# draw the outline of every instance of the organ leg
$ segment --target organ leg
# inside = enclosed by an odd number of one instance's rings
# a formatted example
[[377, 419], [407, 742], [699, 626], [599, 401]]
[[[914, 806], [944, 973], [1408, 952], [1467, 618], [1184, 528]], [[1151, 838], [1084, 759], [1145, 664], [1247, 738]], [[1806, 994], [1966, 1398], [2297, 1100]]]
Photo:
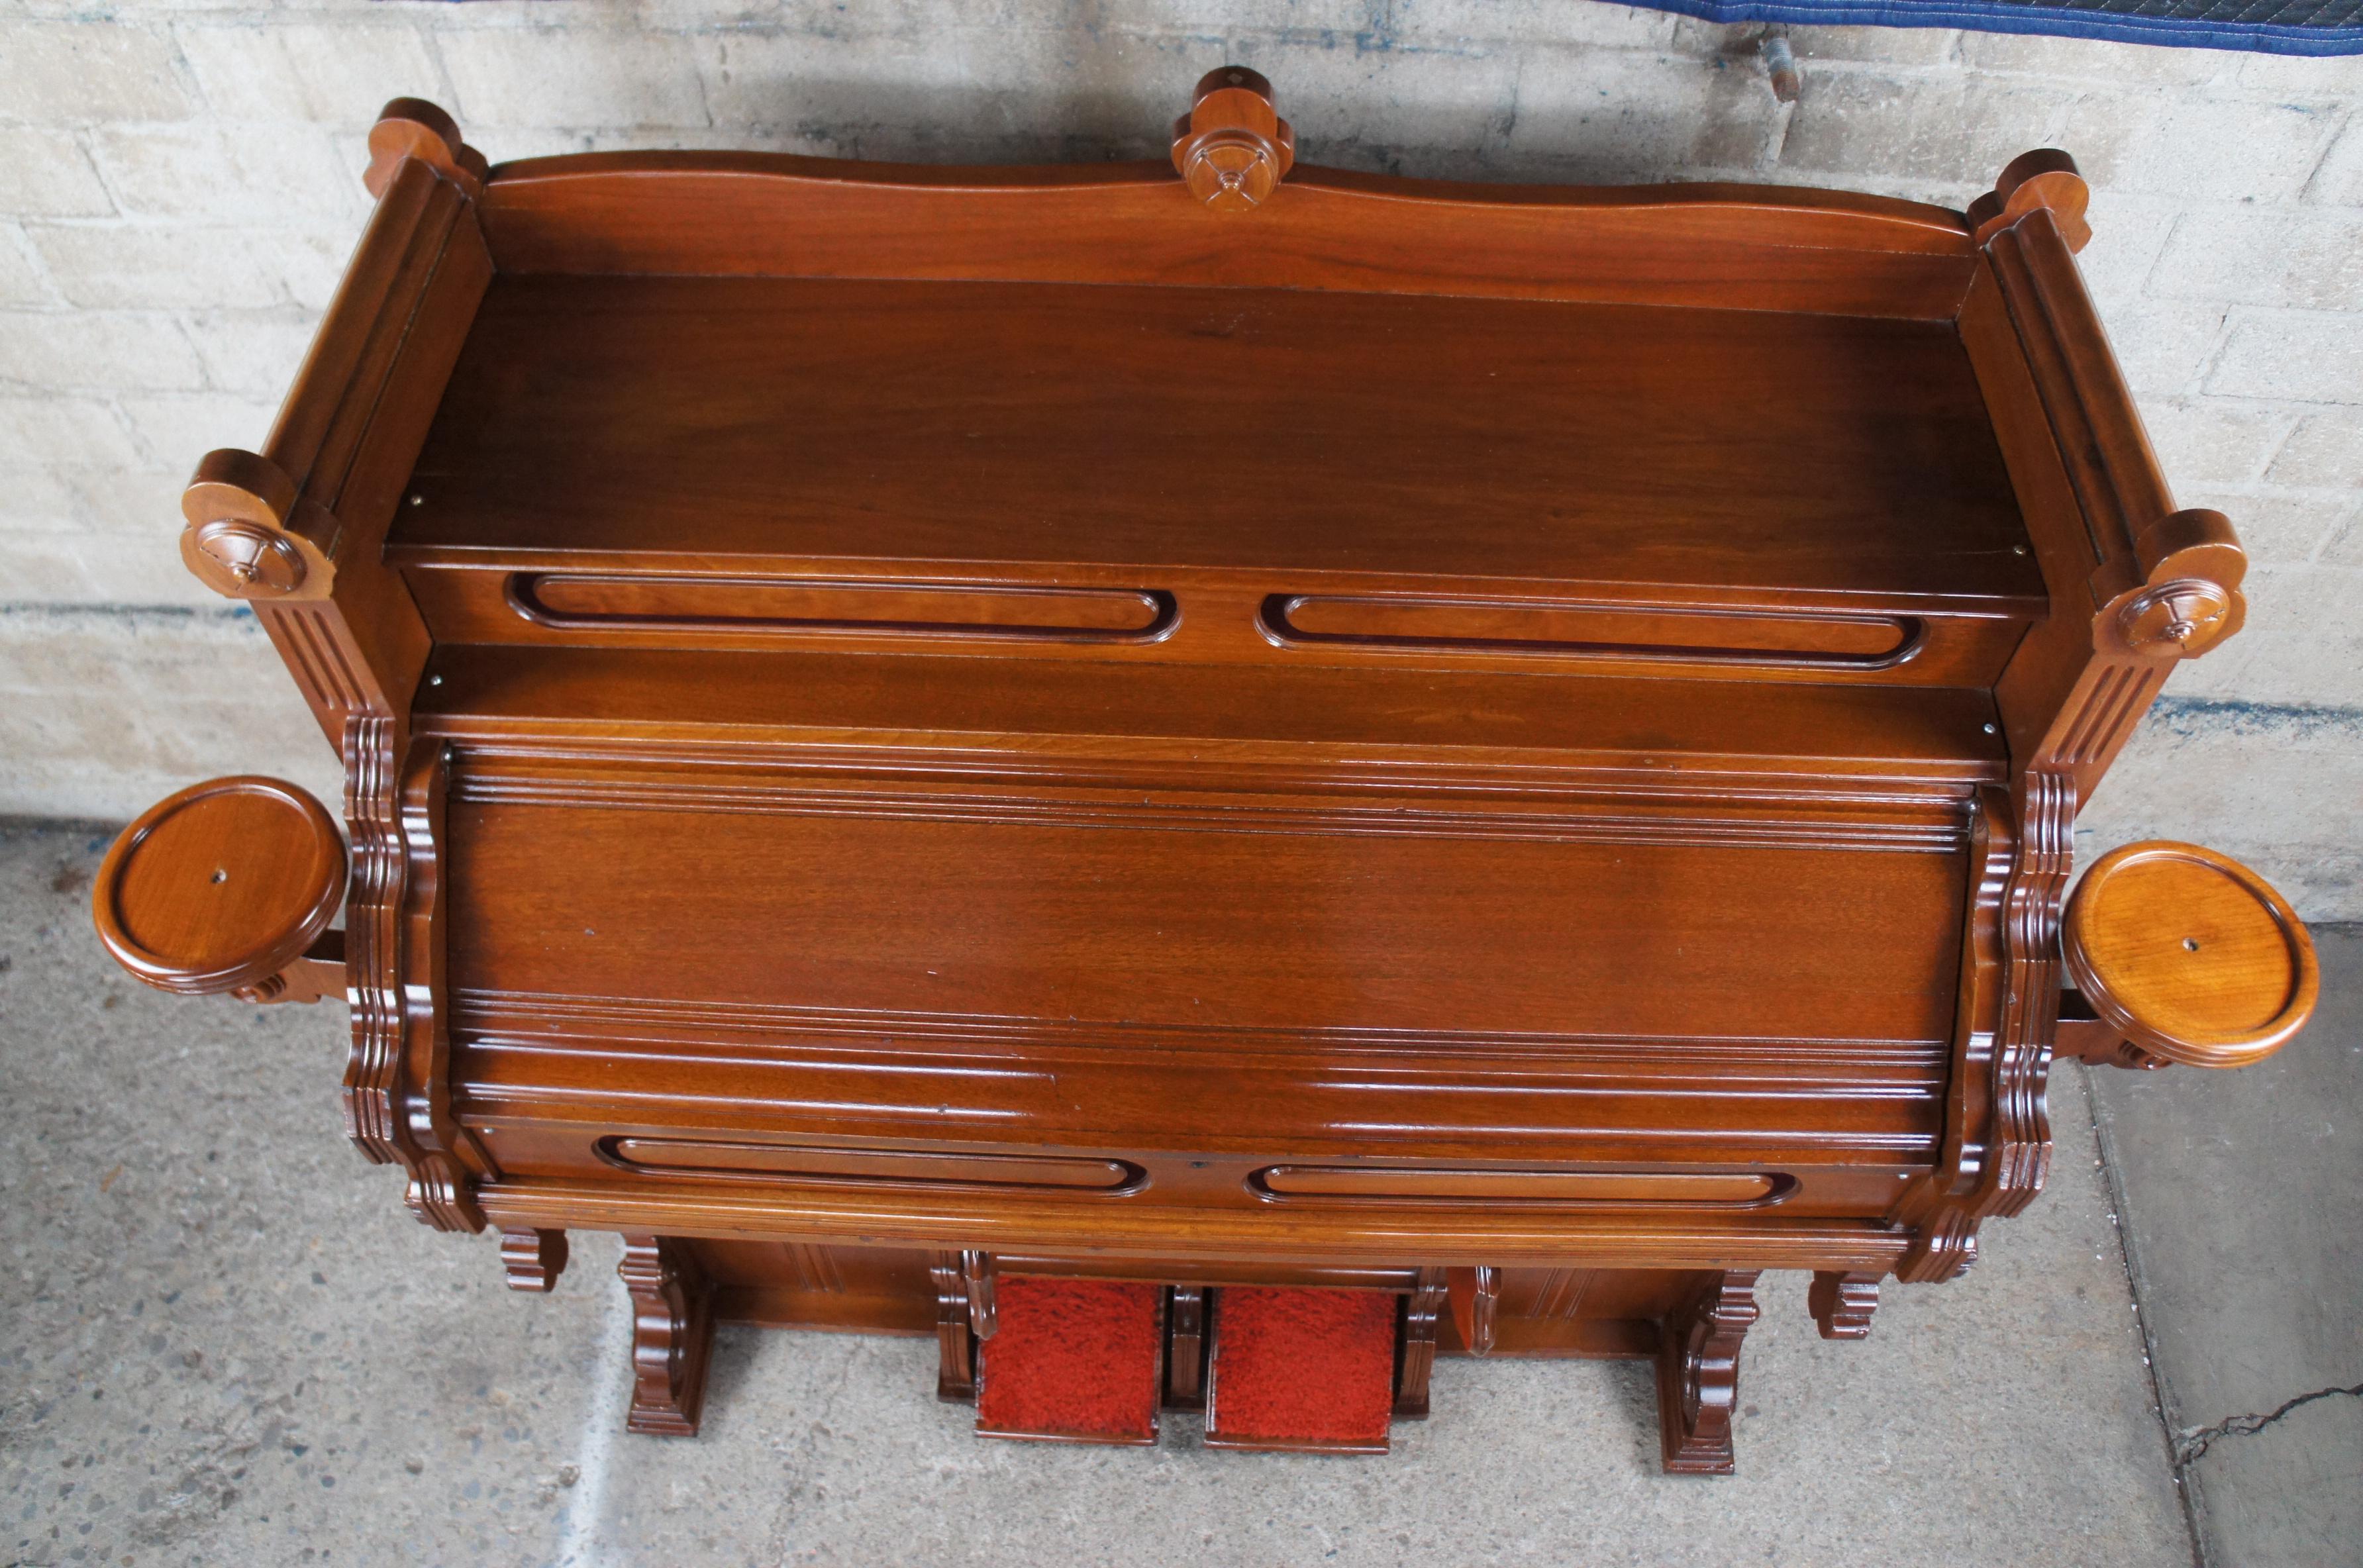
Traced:
[[1663, 1467], [1669, 1474], [1728, 1474], [1734, 1471], [1733, 1422], [1740, 1347], [1745, 1333], [1759, 1315], [1752, 1293], [1759, 1271], [1720, 1271], [1704, 1276], [1702, 1285], [1662, 1321], [1657, 1366]]
[[937, 1322], [939, 1344], [938, 1398], [947, 1402], [964, 1402], [975, 1399], [975, 1356], [969, 1299], [964, 1275], [962, 1254], [956, 1251], [937, 1251], [931, 1255], [930, 1271], [937, 1296]]
[[1425, 1419], [1430, 1412], [1429, 1382], [1435, 1355], [1437, 1318], [1446, 1306], [1448, 1275], [1443, 1267], [1421, 1267], [1413, 1291], [1405, 1297], [1396, 1394], [1392, 1409], [1395, 1416]]
[[1809, 1294], [1809, 1308], [1823, 1338], [1832, 1340], [1860, 1340], [1868, 1337], [1878, 1301], [1880, 1275], [1871, 1273], [1816, 1271]]
[[1204, 1379], [1206, 1306], [1208, 1292], [1204, 1286], [1178, 1285], [1171, 1287], [1168, 1312], [1169, 1340], [1163, 1407], [1175, 1409], [1203, 1409], [1204, 1406]]
[[635, 1382], [627, 1430], [649, 1435], [695, 1436], [699, 1424], [713, 1330], [710, 1286], [696, 1258], [686, 1243], [674, 1238], [627, 1234], [618, 1273], [630, 1295], [636, 1319], [632, 1351]]
[[565, 1230], [511, 1229], [501, 1231], [500, 1253], [509, 1288], [527, 1293], [547, 1293], [552, 1289], [567, 1264], [570, 1252]]

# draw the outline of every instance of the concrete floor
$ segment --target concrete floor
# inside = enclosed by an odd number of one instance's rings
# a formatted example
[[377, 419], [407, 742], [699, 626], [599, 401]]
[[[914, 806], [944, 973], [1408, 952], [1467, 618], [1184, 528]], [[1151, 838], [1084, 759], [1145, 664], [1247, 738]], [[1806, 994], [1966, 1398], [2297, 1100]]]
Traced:
[[1150, 1452], [980, 1442], [932, 1394], [933, 1342], [725, 1330], [718, 1342], [704, 1436], [689, 1443], [622, 1436], [628, 1322], [609, 1240], [579, 1238], [575, 1265], [548, 1299], [508, 1294], [490, 1239], [431, 1235], [403, 1210], [394, 1175], [363, 1165], [339, 1134], [333, 1091], [345, 1051], [343, 1010], [179, 1000], [140, 988], [104, 959], [87, 923], [87, 884], [105, 839], [86, 830], [17, 826], [0, 845], [0, 1563], [1826, 1563], [2293, 1564], [2356, 1562], [2363, 1524], [2363, 1399], [2327, 1394], [2264, 1422], [2285, 1399], [2357, 1381], [2358, 1144], [2346, 1126], [2363, 1108], [2363, 940], [2324, 936], [2331, 1013], [2282, 1059], [2246, 1075], [2057, 1075], [2052, 1187], [2025, 1217], [1989, 1227], [1979, 1268], [1946, 1287], [1888, 1287], [1868, 1343], [1822, 1342], [1805, 1315], [1803, 1275], [1769, 1275], [1744, 1364], [1736, 1478], [1699, 1481], [1658, 1474], [1651, 1387], [1637, 1365], [1444, 1362], [1431, 1421], [1399, 1424], [1391, 1457], [1344, 1461], [1208, 1452], [1185, 1418]]

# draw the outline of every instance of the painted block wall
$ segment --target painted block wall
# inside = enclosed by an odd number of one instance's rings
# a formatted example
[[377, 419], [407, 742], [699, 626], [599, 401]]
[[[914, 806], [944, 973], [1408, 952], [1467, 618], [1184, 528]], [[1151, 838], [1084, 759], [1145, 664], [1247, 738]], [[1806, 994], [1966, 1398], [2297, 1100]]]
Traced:
[[2199, 838], [2257, 863], [2313, 919], [2363, 919], [2363, 59], [2315, 61], [1935, 30], [1797, 29], [1804, 94], [1792, 107], [1772, 99], [1748, 28], [1724, 28], [1589, 0], [884, 0], [872, 6], [756, 0], [87, 4], [15, 0], [0, 15], [0, 812], [122, 820], [169, 789], [219, 771], [278, 770], [333, 795], [337, 768], [253, 623], [202, 591], [177, 562], [177, 491], [204, 450], [259, 443], [366, 215], [364, 133], [381, 102], [398, 94], [431, 97], [494, 160], [592, 148], [732, 147], [896, 160], [1015, 161], [1155, 156], [1192, 81], [1228, 59], [1270, 75], [1309, 161], [1416, 175], [1559, 182], [1724, 179], [1836, 185], [1963, 205], [2019, 150], [2049, 144], [2071, 149], [2096, 187], [2085, 266], [2180, 501], [2231, 514], [2253, 556], [2249, 629], [2176, 679], [2079, 826], [2081, 854], [2153, 834]]

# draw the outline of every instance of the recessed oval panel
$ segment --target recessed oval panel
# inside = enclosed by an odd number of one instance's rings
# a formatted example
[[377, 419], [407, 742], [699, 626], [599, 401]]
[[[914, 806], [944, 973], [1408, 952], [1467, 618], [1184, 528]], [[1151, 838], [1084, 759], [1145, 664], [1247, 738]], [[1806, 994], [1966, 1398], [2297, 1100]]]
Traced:
[[607, 1163], [637, 1174], [727, 1179], [938, 1187], [980, 1189], [1119, 1193], [1137, 1189], [1146, 1179], [1140, 1167], [1120, 1160], [1045, 1155], [1018, 1155], [787, 1145], [714, 1140], [616, 1136], [601, 1139], [596, 1151]]
[[1497, 1202], [1548, 1205], [1616, 1205], [1698, 1208], [1748, 1208], [1780, 1200], [1795, 1185], [1792, 1176], [1760, 1173], [1548, 1171], [1302, 1165], [1273, 1165], [1250, 1176], [1249, 1187], [1267, 1199], [1336, 1202]]
[[1925, 629], [1916, 618], [1702, 608], [1676, 608], [1535, 601], [1490, 601], [1403, 597], [1275, 594], [1266, 599], [1261, 614], [1266, 634], [1279, 643], [1350, 646], [1384, 650], [1507, 654], [1877, 668], [1901, 662], [1917, 650]]
[[510, 605], [529, 621], [560, 630], [747, 635], [768, 633], [970, 638], [1115, 641], [1153, 641], [1171, 629], [1177, 612], [1171, 594], [1146, 590], [873, 582], [826, 582], [736, 578], [588, 573], [517, 573], [508, 580]]

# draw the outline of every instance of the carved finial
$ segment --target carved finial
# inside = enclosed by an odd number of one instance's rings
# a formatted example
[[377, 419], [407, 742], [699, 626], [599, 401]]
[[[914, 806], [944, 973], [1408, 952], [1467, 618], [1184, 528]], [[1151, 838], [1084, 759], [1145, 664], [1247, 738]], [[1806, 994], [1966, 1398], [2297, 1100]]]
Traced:
[[240, 599], [324, 598], [334, 580], [338, 524], [325, 509], [300, 497], [294, 480], [271, 459], [239, 449], [217, 449], [203, 458], [182, 498], [186, 525], [182, 536], [182, 557], [191, 571], [216, 592]]
[[2071, 156], [2057, 149], [2038, 149], [2020, 155], [2003, 169], [1993, 190], [1972, 203], [1966, 215], [1979, 244], [1982, 244], [1994, 234], [2036, 208], [2048, 209], [2070, 251], [2080, 251], [2091, 237], [2085, 217], [2090, 191]]
[[474, 198], [480, 196], [489, 166], [482, 154], [465, 144], [454, 119], [438, 106], [423, 99], [395, 98], [384, 105], [368, 138], [372, 161], [364, 176], [364, 184], [372, 197], [382, 196], [404, 159], [416, 158], [428, 163]]
[[2141, 582], [2118, 589], [2102, 613], [2104, 636], [2113, 635], [2133, 649], [2188, 657], [2202, 654], [2239, 629], [2245, 619], [2245, 599], [2240, 590], [2247, 560], [2228, 519], [2220, 512], [2201, 508], [2174, 512], [2146, 527], [2135, 540], [2135, 563], [2144, 575]]
[[1191, 113], [1176, 122], [1171, 159], [1193, 194], [1215, 210], [1246, 210], [1269, 198], [1294, 162], [1292, 127], [1275, 114], [1270, 83], [1261, 74], [1243, 67], [1225, 66], [1206, 74], [1195, 87]]

